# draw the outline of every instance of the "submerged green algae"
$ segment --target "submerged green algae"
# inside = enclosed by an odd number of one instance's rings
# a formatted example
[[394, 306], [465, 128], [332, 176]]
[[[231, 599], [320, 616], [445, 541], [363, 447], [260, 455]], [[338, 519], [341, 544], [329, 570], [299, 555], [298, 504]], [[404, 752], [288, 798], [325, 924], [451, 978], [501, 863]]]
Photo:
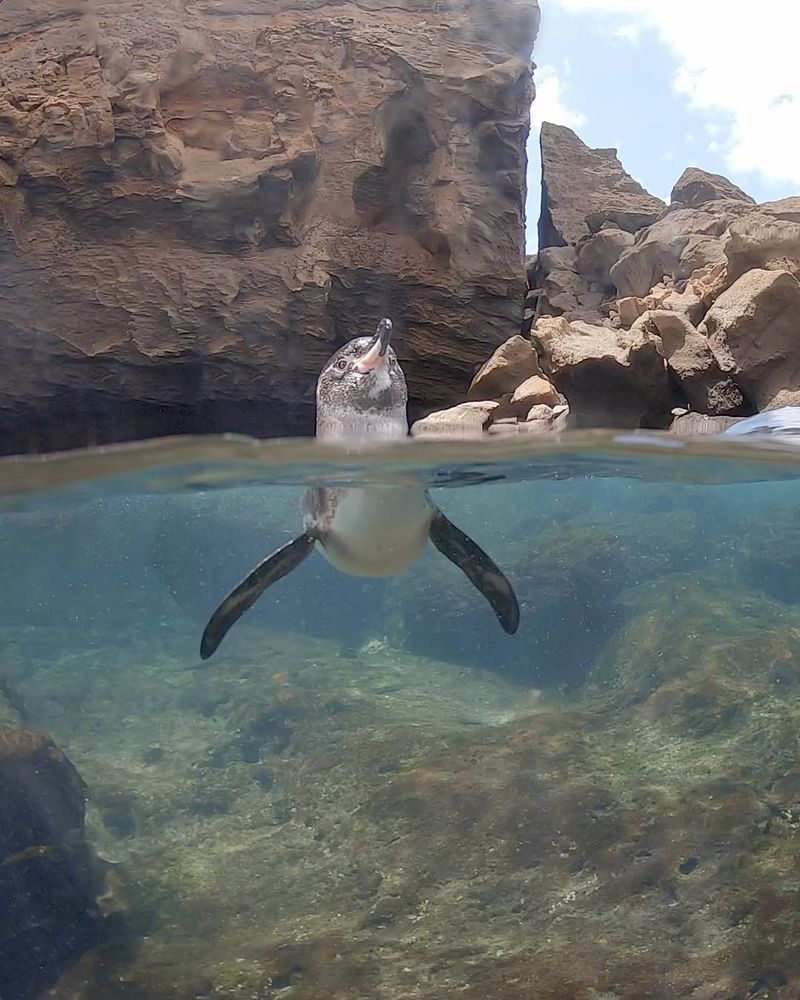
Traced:
[[[800, 703], [765, 680], [783, 643], [796, 642], [796, 619], [775, 625], [776, 607], [762, 601], [753, 633], [770, 623], [775, 639], [762, 648], [735, 642], [725, 655], [666, 626], [679, 610], [673, 594], [617, 638], [617, 661], [626, 668], [651, 654], [655, 617], [660, 651], [689, 667], [681, 675], [689, 691], [706, 666], [715, 674], [722, 703], [758, 692], [738, 721], [698, 728], [682, 703], [664, 713], [651, 702], [674, 677], [632, 699], [625, 683], [562, 701], [470, 671], [373, 648], [354, 662], [329, 647], [244, 629], [232, 660], [199, 679], [168, 656], [155, 668], [128, 662], [113, 686], [103, 682], [112, 648], [97, 649], [96, 676], [59, 675], [58, 664], [46, 667], [53, 705], [78, 683], [84, 688], [79, 717], [66, 712], [47, 720], [91, 785], [94, 839], [120, 864], [121, 894], [140, 942], [133, 956], [95, 956], [73, 972], [56, 996], [183, 1000], [190, 997], [540, 997], [739, 996], [769, 974], [796, 983], [795, 958], [789, 947], [798, 932], [794, 878], [800, 780], [793, 784], [786, 760], [794, 754]], [[105, 824], [121, 797], [129, 802], [133, 828], [123, 837]], [[686, 591], [685, 613], [697, 608], [696, 593]]]

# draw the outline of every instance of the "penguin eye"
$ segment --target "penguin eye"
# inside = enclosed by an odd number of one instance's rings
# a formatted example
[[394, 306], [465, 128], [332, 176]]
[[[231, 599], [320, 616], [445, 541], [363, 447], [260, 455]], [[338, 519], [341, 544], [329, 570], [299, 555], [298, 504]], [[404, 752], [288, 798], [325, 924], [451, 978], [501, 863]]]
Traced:
[[335, 366], [337, 370], [344, 371], [347, 367], [347, 362], [345, 359], [341, 359], [337, 361]]

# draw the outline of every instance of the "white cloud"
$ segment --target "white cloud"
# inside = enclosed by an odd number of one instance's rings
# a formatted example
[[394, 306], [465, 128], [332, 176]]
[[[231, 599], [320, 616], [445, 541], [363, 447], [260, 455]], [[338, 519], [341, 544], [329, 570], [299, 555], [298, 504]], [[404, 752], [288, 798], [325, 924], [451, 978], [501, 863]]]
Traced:
[[641, 39], [642, 26], [632, 22], [629, 22], [616, 27], [613, 32], [614, 37], [630, 42], [632, 44], [638, 45]]
[[567, 64], [561, 76], [555, 67], [547, 65], [536, 68], [534, 79], [536, 90], [536, 97], [533, 103], [531, 118], [533, 128], [537, 131], [543, 122], [566, 126], [574, 130], [579, 129], [586, 123], [585, 115], [569, 106], [564, 95], [564, 79], [569, 78], [569, 65]]
[[769, 182], [800, 184], [800, 73], [797, 62], [797, 40], [800, 35], [800, 4], [784, 0], [750, 8], [725, 0], [556, 0], [564, 9], [577, 13], [603, 13], [625, 18], [621, 26], [610, 25], [612, 34], [632, 23], [641, 30], [653, 30], [676, 58], [678, 65], [674, 85], [694, 109], [712, 114], [724, 122], [716, 138], [731, 170], [758, 173]]

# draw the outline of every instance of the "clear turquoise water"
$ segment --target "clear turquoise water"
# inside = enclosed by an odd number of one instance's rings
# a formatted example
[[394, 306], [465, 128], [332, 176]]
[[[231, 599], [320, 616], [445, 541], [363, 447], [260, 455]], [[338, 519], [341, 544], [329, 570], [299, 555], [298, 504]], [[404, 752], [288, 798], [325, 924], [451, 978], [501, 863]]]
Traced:
[[[43, 730], [67, 756], [87, 785], [86, 836], [104, 863], [105, 911], [118, 913], [113, 932], [83, 956], [7, 958], [60, 998], [169, 1000], [234, 997], [345, 998], [699, 997], [798, 996], [800, 987], [797, 843], [800, 836], [800, 597], [799, 452], [789, 443], [704, 441], [588, 434], [551, 443], [405, 444], [385, 452], [337, 452], [304, 442], [260, 444], [240, 439], [167, 442], [0, 463], [0, 670], [7, 726]], [[381, 582], [344, 577], [315, 554], [248, 612], [209, 662], [198, 659], [199, 634], [218, 601], [258, 560], [297, 533], [304, 485], [427, 482], [439, 507], [493, 556], [518, 591], [523, 620], [517, 636], [505, 636], [481, 596], [431, 547], [409, 574]], [[2, 1000], [33, 994], [7, 974]]]

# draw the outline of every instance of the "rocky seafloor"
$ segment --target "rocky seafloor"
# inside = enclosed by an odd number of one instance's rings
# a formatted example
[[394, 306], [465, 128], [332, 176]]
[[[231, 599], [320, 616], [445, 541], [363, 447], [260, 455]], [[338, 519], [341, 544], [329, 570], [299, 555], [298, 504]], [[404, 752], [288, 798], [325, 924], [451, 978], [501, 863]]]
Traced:
[[[124, 536], [113, 503], [5, 517], [3, 575], [7, 598], [0, 616], [5, 727], [45, 730], [79, 771], [88, 799], [85, 835], [108, 867], [98, 898], [114, 922], [101, 943], [60, 966], [48, 996], [62, 1000], [133, 1000], [519, 998], [794, 997], [800, 988], [798, 843], [800, 839], [800, 550], [791, 486], [723, 488], [575, 483], [484, 489], [482, 503], [469, 507], [470, 490], [451, 491], [439, 501], [484, 541], [518, 586], [524, 619], [512, 656], [466, 585], [431, 555], [414, 574], [370, 590], [375, 607], [362, 636], [348, 627], [368, 604], [366, 591], [326, 588], [323, 568], [286, 581], [275, 602], [239, 626], [217, 658], [202, 666], [194, 651], [206, 605], [254, 554], [251, 516], [264, 495], [233, 492], [143, 505], [119, 501], [128, 514]], [[31, 862], [30, 845], [2, 862], [17, 872]], [[339, 627], [308, 628], [325, 603]], [[281, 531], [294, 505], [286, 499], [266, 533]], [[486, 518], [490, 503], [508, 512], [502, 529]], [[172, 530], [169, 510], [183, 525], [197, 521], [195, 537]], [[70, 580], [52, 572], [68, 551], [72, 556]], [[93, 524], [94, 546], [79, 544]]]

